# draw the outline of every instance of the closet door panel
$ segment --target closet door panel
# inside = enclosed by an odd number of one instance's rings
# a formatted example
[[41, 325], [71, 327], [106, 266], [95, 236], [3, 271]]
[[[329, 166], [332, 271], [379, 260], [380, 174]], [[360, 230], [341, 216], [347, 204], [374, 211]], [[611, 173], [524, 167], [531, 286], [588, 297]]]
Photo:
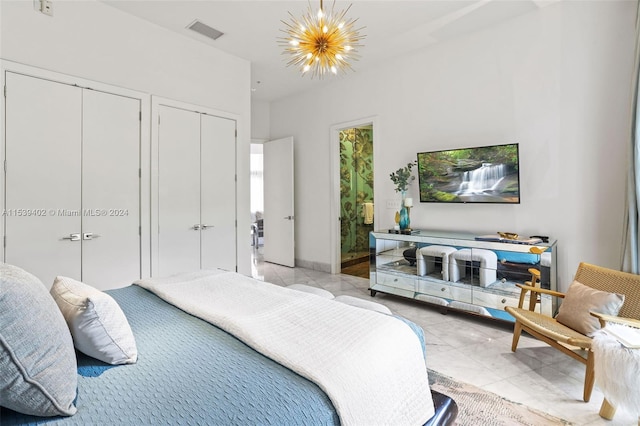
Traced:
[[81, 234], [81, 207], [80, 202], [81, 180], [81, 103], [82, 89], [41, 79], [7, 72], [6, 123], [6, 188], [5, 219], [7, 244], [5, 254], [5, 261], [23, 268], [40, 278], [47, 287], [51, 286], [56, 275], [61, 275], [80, 279], [81, 240], [69, 240], [71, 234]]
[[199, 270], [200, 266], [200, 196], [200, 115], [197, 113], [160, 105], [159, 110], [160, 123], [158, 125], [158, 228], [158, 274], [164, 276], [181, 272]]
[[236, 121], [202, 114], [201, 157], [201, 197], [202, 209], [201, 214], [203, 227], [201, 236], [202, 242], [202, 268], [219, 268], [236, 272], [236, 183], [235, 179], [236, 161]]
[[128, 285], [133, 281], [140, 278], [140, 180], [139, 176], [140, 162], [140, 104], [139, 100], [92, 90], [83, 90], [83, 183], [82, 192], [83, 224], [82, 228], [83, 238], [82, 277], [84, 282], [100, 289], [116, 288]]

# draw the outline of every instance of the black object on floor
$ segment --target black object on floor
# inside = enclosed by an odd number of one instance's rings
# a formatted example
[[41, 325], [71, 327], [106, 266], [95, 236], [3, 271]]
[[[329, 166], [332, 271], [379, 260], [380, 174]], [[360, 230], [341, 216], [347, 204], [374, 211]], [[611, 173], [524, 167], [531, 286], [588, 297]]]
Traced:
[[424, 426], [449, 426], [455, 424], [455, 420], [457, 417], [458, 411], [458, 407], [454, 400], [448, 396], [433, 390], [431, 390], [435, 410], [435, 414], [426, 422]]

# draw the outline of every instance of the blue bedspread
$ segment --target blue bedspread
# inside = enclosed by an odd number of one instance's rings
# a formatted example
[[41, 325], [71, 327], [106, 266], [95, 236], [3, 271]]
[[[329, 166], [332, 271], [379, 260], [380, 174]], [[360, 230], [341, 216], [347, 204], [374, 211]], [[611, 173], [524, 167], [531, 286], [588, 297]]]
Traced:
[[107, 292], [120, 304], [128, 319], [135, 336], [139, 355], [138, 362], [132, 365], [111, 366], [79, 354], [77, 414], [68, 418], [59, 417], [51, 419], [24, 415], [3, 409], [0, 418], [1, 425], [30, 424], [39, 423], [93, 425], [127, 424], [136, 425], [162, 424], [253, 425], [330, 425], [339, 424], [339, 419], [328, 397], [318, 386], [250, 348], [229, 334], [168, 304], [137, 285]]

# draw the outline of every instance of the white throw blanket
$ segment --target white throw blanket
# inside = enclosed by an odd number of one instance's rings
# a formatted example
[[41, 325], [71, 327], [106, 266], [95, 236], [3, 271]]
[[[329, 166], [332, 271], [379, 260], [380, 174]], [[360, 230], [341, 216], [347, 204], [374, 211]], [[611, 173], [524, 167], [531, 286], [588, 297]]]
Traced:
[[604, 330], [597, 330], [593, 336], [592, 349], [594, 353], [594, 361], [595, 379], [607, 400], [615, 407], [621, 407], [640, 417], [640, 349], [634, 349], [626, 348], [611, 335], [606, 332], [607, 329], [621, 334], [627, 326], [608, 322]]
[[419, 339], [407, 325], [394, 317], [344, 304], [310, 294], [259, 281], [236, 273], [217, 271], [200, 271], [166, 278], [141, 280], [134, 283], [151, 291], [166, 301], [229, 332], [253, 348], [317, 384], [330, 397], [343, 425], [423, 425], [434, 413], [426, 367]]

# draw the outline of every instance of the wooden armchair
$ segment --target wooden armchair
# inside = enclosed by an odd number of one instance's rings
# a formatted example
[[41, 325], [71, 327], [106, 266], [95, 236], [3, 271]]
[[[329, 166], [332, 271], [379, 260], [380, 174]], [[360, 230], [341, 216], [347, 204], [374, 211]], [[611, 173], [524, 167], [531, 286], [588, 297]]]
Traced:
[[[545, 294], [564, 299], [565, 293], [535, 287], [535, 279], [532, 279], [534, 285], [516, 284], [522, 289], [518, 308], [506, 307], [505, 310], [515, 318], [514, 332], [511, 351], [516, 351], [521, 332], [525, 331], [532, 336], [546, 343], [586, 365], [586, 370], [583, 397], [584, 401], [588, 402], [591, 396], [595, 378], [593, 353], [591, 349], [591, 338], [560, 323], [556, 319], [533, 311], [539, 296]], [[597, 290], [625, 295], [625, 300], [619, 312], [619, 317], [607, 316], [605, 321], [624, 322], [625, 318], [640, 320], [640, 275], [632, 274], [605, 268], [585, 263], [580, 263], [574, 279], [582, 284]], [[526, 295], [530, 292], [530, 305], [523, 308]], [[575, 350], [580, 348], [586, 351], [586, 356]]]

